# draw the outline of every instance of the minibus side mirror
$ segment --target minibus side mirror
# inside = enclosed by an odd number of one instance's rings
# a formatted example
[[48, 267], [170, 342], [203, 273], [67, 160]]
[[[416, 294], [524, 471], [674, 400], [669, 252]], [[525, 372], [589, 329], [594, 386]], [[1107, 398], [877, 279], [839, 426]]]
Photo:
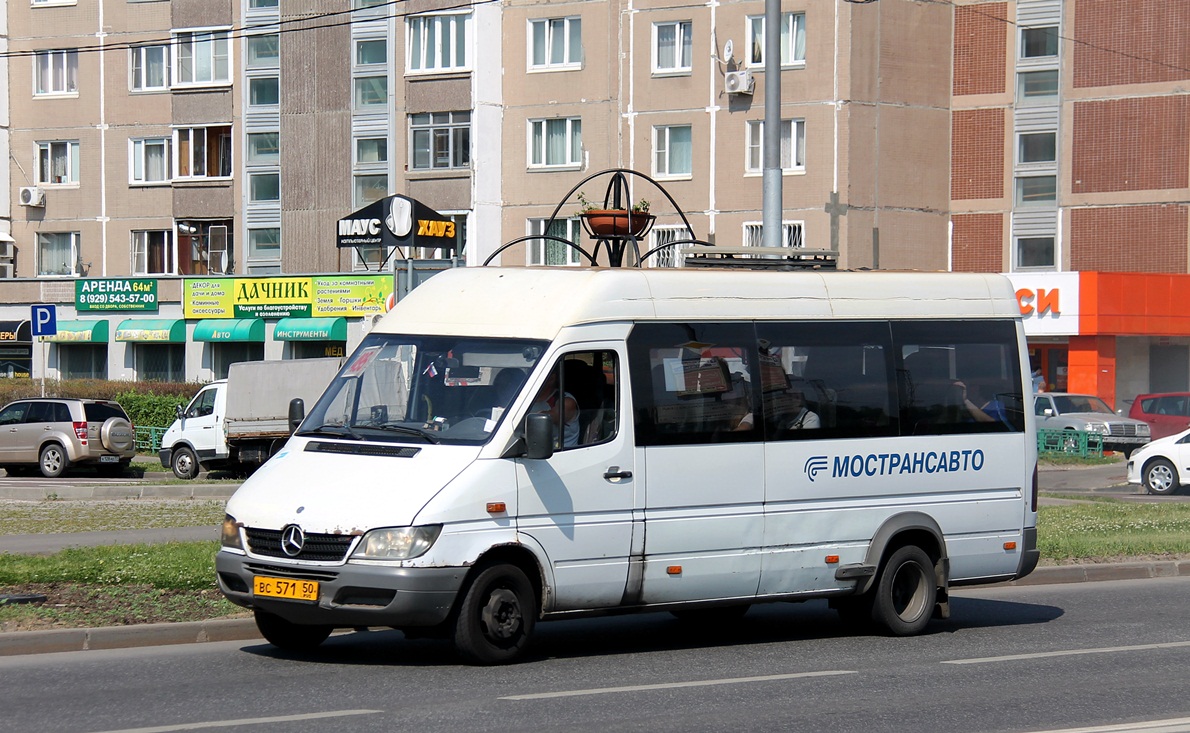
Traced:
[[175, 412], [177, 420], [182, 420], [185, 415], [183, 406], [179, 404], [176, 407]]
[[1051, 408], [1044, 408], [1042, 414], [1046, 417], [1054, 417], [1054, 410]]
[[532, 459], [547, 459], [551, 457], [554, 451], [553, 434], [553, 425], [549, 414], [535, 413], [526, 416], [525, 424], [526, 457]]
[[291, 435], [299, 427], [305, 416], [304, 401], [300, 398], [293, 398], [289, 404], [288, 414], [289, 432]]

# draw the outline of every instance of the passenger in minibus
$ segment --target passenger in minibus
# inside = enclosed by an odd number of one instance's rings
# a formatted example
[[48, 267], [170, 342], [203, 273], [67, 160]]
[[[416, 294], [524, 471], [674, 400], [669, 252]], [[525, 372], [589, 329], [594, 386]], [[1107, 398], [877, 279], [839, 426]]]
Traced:
[[558, 371], [555, 367], [550, 373], [534, 401], [530, 411], [536, 413], [545, 413], [550, 415], [551, 421], [555, 426], [559, 424], [560, 413], [562, 417], [562, 433], [560, 445], [564, 448], [578, 446], [580, 433], [579, 416], [579, 407], [576, 398], [568, 391], [560, 397], [558, 387]]
[[821, 422], [819, 416], [807, 407], [804, 391], [798, 387], [794, 387], [789, 390], [790, 404], [790, 413], [781, 426], [782, 430], [816, 429], [821, 427]]

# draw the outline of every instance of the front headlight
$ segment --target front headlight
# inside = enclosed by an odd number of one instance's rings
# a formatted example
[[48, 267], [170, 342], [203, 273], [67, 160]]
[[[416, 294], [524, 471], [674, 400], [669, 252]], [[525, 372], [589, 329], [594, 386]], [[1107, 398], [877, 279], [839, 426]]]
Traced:
[[243, 547], [240, 534], [240, 526], [233, 517], [225, 514], [225, 518], [222, 524], [221, 537], [221, 545], [223, 548], [243, 550]]
[[1106, 423], [1087, 423], [1085, 429], [1086, 431], [1093, 432], [1097, 432], [1103, 434], [1109, 434], [1109, 429]]
[[415, 527], [386, 528], [369, 531], [362, 539], [351, 557], [358, 559], [383, 560], [405, 560], [417, 557], [428, 551], [443, 530], [440, 524]]
[[1151, 433], [1151, 426], [1146, 423], [1138, 426], [1137, 425], [1136, 432], [1137, 437], [1150, 437]]

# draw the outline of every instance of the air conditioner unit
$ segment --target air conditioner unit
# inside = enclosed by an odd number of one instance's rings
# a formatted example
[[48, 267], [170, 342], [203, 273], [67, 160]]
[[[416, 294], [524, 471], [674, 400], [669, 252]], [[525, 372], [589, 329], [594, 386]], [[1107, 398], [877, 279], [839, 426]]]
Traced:
[[752, 94], [754, 86], [754, 82], [751, 72], [747, 71], [732, 71], [725, 74], [725, 89], [728, 94]]
[[9, 279], [14, 277], [14, 264], [10, 262], [0, 263], [0, 279]]
[[40, 207], [44, 206], [44, 202], [45, 194], [44, 190], [38, 187], [21, 187], [19, 190], [19, 203], [24, 206], [35, 207]]
[[12, 260], [14, 257], [14, 251], [13, 242], [5, 240], [0, 240], [0, 260]]

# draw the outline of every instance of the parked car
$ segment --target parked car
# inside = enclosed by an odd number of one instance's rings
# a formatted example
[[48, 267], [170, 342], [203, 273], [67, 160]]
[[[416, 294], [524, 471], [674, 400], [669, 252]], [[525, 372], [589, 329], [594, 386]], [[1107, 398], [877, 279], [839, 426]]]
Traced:
[[1143, 421], [1117, 414], [1099, 397], [1092, 395], [1052, 392], [1035, 394], [1035, 411], [1038, 429], [1061, 430], [1078, 430], [1101, 433], [1104, 450], [1120, 451], [1127, 457], [1136, 449], [1150, 440], [1150, 426]]
[[1127, 465], [1127, 477], [1129, 483], [1142, 485], [1149, 494], [1166, 495], [1176, 492], [1180, 486], [1190, 485], [1190, 430], [1185, 430], [1174, 435], [1160, 438], [1137, 450], [1130, 458]]
[[0, 464], [10, 476], [39, 468], [44, 477], [57, 478], [71, 465], [94, 465], [104, 474], [117, 475], [125, 470], [135, 455], [135, 434], [127, 414], [119, 404], [113, 401], [67, 398], [17, 400], [0, 409]]
[[1132, 404], [1129, 414], [1132, 418], [1144, 421], [1150, 425], [1151, 435], [1154, 440], [1179, 433], [1190, 427], [1190, 393], [1184, 392], [1160, 393], [1138, 395]]

